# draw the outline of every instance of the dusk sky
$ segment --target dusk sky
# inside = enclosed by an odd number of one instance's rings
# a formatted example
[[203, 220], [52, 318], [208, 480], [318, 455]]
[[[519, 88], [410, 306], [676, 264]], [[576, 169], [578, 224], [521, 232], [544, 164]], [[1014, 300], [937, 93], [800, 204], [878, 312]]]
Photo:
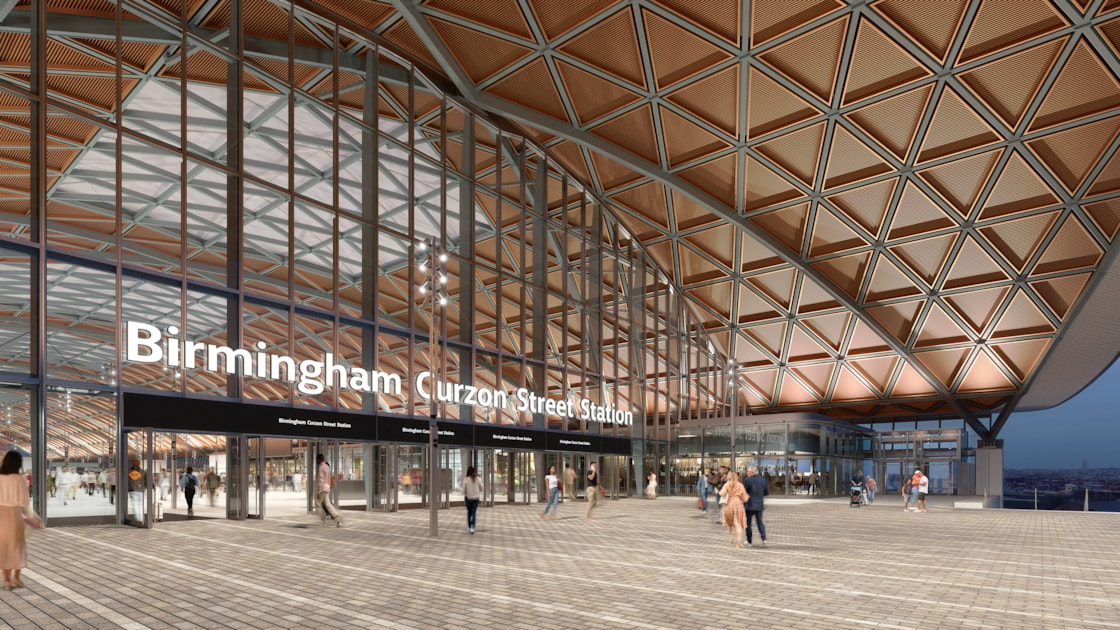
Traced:
[[1013, 469], [1030, 468], [1080, 468], [1084, 459], [1090, 468], [1120, 467], [1120, 361], [1117, 361], [1091, 385], [1065, 403], [1049, 410], [1013, 414], [999, 435], [1004, 441], [1004, 467]]

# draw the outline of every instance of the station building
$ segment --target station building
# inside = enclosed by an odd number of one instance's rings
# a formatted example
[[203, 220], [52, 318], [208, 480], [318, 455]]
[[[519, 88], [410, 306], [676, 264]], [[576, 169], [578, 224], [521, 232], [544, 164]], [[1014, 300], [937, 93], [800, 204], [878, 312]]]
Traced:
[[[549, 0], [397, 3], [345, 0], [16, 0], [0, 3], [0, 416], [7, 446], [24, 452], [35, 507], [50, 523], [127, 522], [142, 527], [186, 512], [176, 483], [188, 466], [199, 472], [204, 516], [248, 518], [307, 511], [317, 453], [332, 463], [337, 501], [346, 509], [382, 510], [455, 505], [466, 469], [480, 470], [488, 504], [537, 502], [546, 469], [600, 465], [609, 497], [634, 496], [652, 472], [664, 492], [688, 493], [702, 469], [758, 464], [783, 493], [842, 494], [854, 469], [866, 470], [891, 491], [914, 466], [927, 470], [937, 493], [999, 495], [1002, 487], [1002, 428], [1013, 411], [1056, 406], [1099, 376], [1120, 350], [1110, 311], [1120, 289], [1114, 242], [1120, 223], [1120, 3], [1098, 0], [813, 1], [560, 3]], [[126, 496], [132, 466], [147, 480], [143, 497]]]

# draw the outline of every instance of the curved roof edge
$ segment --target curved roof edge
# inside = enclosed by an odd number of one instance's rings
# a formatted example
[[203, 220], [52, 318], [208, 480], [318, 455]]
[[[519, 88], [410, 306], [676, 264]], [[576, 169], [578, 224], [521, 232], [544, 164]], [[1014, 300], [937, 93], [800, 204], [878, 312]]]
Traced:
[[1065, 333], [1061, 335], [1014, 411], [1021, 412], [1048, 409], [1064, 403], [1087, 387], [1104, 373], [1120, 355], [1120, 328], [1117, 324], [1117, 306], [1120, 302], [1120, 257], [1113, 255], [1104, 268], [1098, 271], [1099, 279], [1096, 288], [1089, 293], [1079, 312], [1075, 314]]

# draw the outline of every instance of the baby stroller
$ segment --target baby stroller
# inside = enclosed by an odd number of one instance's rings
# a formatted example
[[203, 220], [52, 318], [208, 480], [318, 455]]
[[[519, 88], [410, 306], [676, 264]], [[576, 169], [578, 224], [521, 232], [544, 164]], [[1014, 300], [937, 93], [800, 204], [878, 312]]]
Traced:
[[852, 487], [850, 491], [850, 507], [861, 507], [864, 501], [864, 495], [862, 489], [859, 487]]

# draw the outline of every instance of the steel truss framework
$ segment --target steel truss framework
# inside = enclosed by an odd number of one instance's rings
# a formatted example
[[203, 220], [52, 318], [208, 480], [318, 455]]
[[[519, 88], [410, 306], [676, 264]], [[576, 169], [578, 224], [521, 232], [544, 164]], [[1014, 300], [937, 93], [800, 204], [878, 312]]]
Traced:
[[[752, 412], [813, 410], [864, 422], [909, 417], [961, 417], [981, 438], [991, 440], [1067, 333], [1113, 260], [1120, 219], [1120, 56], [1120, 4], [1114, 0], [939, 0], [684, 2], [678, 0], [556, 3], [545, 0], [502, 0], [482, 5], [442, 0], [419, 2], [295, 2], [310, 13], [290, 22], [277, 20], [278, 5], [261, 0], [244, 3], [243, 48], [264, 93], [273, 79], [343, 104], [361, 92], [363, 43], [322, 28], [312, 12], [370, 31], [435, 71], [426, 74], [479, 109], [519, 123], [603, 200], [624, 227], [616, 235], [602, 234], [611, 248], [638, 243], [664, 274], [647, 294], [655, 307], [683, 294], [692, 306], [681, 315], [645, 322], [645, 332], [686, 317], [675, 329], [713, 331], [714, 353], [732, 358]], [[163, 52], [120, 73], [131, 100], [173, 73], [178, 36], [140, 21], [116, 25], [112, 3], [70, 2], [50, 19], [59, 44], [106, 62], [99, 35]], [[649, 378], [666, 419], [722, 398], [716, 358], [673, 354], [667, 346], [628, 368]], [[430, 124], [446, 115], [436, 98], [403, 102], [391, 87], [410, 84], [401, 64], [381, 64], [377, 70], [385, 87], [376, 107], [384, 119], [406, 120], [385, 143], [437, 143]], [[231, 28], [227, 1], [127, 3], [130, 10], [182, 20], [198, 37], [219, 47]], [[51, 69], [60, 99], [97, 116], [112, 114], [64, 78], [93, 78], [97, 73], [77, 62]], [[509, 165], [493, 156], [527, 156], [531, 153], [495, 141], [489, 159], [473, 155], [477, 181], [496, 181]], [[443, 194], [400, 196], [379, 209], [405, 224]], [[300, 154], [289, 172], [301, 194], [314, 195], [324, 168]], [[259, 134], [263, 157], [278, 146], [268, 102], [261, 102]], [[15, 2], [0, 26], [6, 37], [28, 30], [25, 3]], [[265, 287], [283, 262], [261, 253], [266, 264], [245, 274]], [[695, 387], [697, 407], [676, 403], [673, 389], [681, 381]], [[6, 59], [8, 81], [27, 86], [26, 65]], [[496, 303], [503, 283], [479, 279], [478, 296]], [[539, 201], [573, 230], [581, 224], [550, 198]], [[259, 220], [262, 238], [285, 242], [282, 226]], [[389, 159], [379, 166], [383, 181], [407, 182]], [[1099, 373], [1100, 362], [1086, 361], [1085, 371], [1070, 377], [1086, 384]], [[339, 173], [361, 162], [359, 153], [338, 152]], [[531, 204], [533, 177], [519, 174], [521, 200]], [[380, 314], [390, 322], [409, 313], [404, 301]], [[493, 251], [495, 269], [526, 254]], [[494, 325], [514, 343], [525, 339], [498, 317]], [[61, 159], [48, 178], [61, 177], [78, 159]], [[176, 170], [156, 176], [174, 196]], [[186, 74], [214, 78], [213, 67], [200, 63]], [[1116, 356], [1115, 340], [1103, 340], [1098, 355]], [[407, 295], [408, 281], [389, 272], [399, 295]], [[246, 172], [270, 166], [246, 153]], [[308, 229], [326, 241], [332, 229], [311, 222]], [[339, 188], [338, 208], [361, 202]], [[575, 347], [555, 337], [552, 357]], [[147, 130], [159, 129], [161, 112], [149, 112]], [[331, 300], [329, 286], [301, 298]], [[221, 138], [205, 149], [221, 162]], [[69, 148], [86, 153], [88, 142], [74, 137]], [[177, 181], [207, 182], [201, 170]], [[274, 65], [290, 56], [300, 60], [296, 67]], [[438, 173], [441, 156], [428, 152]]]
[[[712, 413], [725, 394], [714, 347], [663, 275], [650, 267], [645, 252], [600, 211], [600, 203], [538, 149], [503, 131], [479, 112], [449, 99], [399, 57], [289, 5], [245, 2], [242, 42], [232, 39], [228, 3], [197, 3], [184, 15], [158, 3], [138, 2], [77, 6], [42, 5], [47, 34], [40, 89], [32, 59], [6, 59], [0, 71], [0, 129], [11, 138], [0, 157], [14, 176], [0, 182], [0, 263], [5, 327], [0, 328], [1, 368], [8, 382], [51, 383], [45, 401], [18, 389], [0, 390], [5, 411], [18, 417], [7, 433], [11, 442], [31, 445], [37, 407], [49, 407], [48, 457], [104, 454], [117, 416], [111, 393], [119, 383], [132, 387], [409, 414], [418, 403], [412, 395], [300, 394], [287, 384], [119, 363], [119, 321], [141, 321], [182, 328], [184, 337], [234, 345], [264, 340], [272, 350], [306, 358], [329, 352], [357, 364], [408, 374], [421, 369], [429, 312], [416, 292], [413, 250], [417, 238], [440, 234], [452, 254], [451, 308], [440, 316], [445, 379], [505, 389], [522, 385], [555, 397], [573, 394], [625, 408], [647, 409], [651, 418]], [[33, 159], [12, 147], [36, 136], [32, 103], [41, 88], [50, 106], [42, 110], [43, 233], [37, 235]], [[5, 49], [33, 49], [36, 8], [18, 3], [0, 16], [0, 37]], [[505, 412], [481, 420], [587, 430], [595, 427], [559, 418], [524, 418]], [[45, 252], [42, 309], [34, 297], [35, 251]], [[267, 18], [284, 26], [264, 33], [250, 22]], [[442, 417], [468, 419], [470, 411], [447, 406]], [[46, 365], [46, 380], [36, 378], [37, 364]]]

